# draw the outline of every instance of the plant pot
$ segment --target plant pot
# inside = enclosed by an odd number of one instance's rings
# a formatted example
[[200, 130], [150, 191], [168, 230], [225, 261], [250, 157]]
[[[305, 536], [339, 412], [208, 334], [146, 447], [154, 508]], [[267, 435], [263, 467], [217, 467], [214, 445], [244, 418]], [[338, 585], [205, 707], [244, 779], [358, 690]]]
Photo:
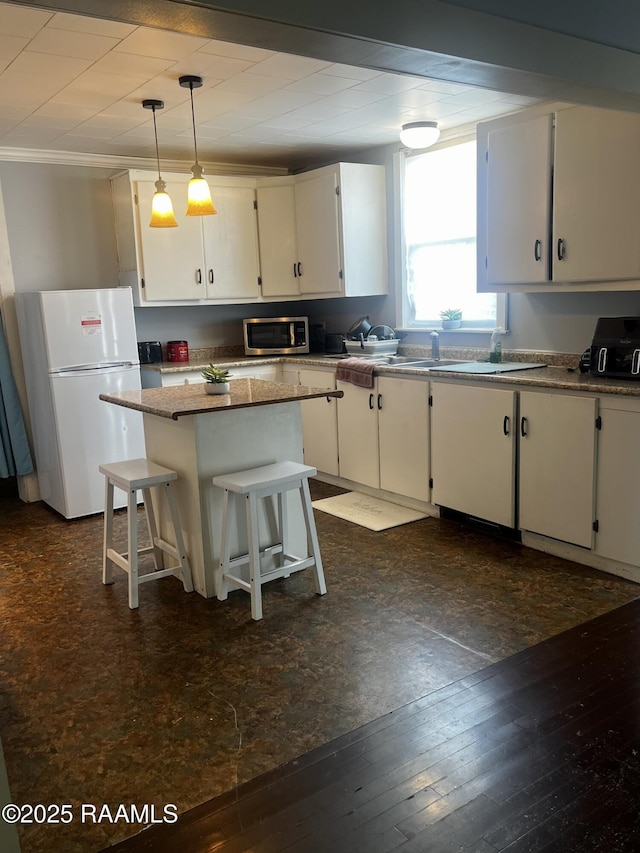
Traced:
[[456, 329], [461, 327], [461, 320], [442, 320], [442, 329], [447, 330]]
[[205, 389], [206, 393], [214, 395], [218, 395], [227, 394], [230, 392], [230, 382], [219, 383], [205, 382]]

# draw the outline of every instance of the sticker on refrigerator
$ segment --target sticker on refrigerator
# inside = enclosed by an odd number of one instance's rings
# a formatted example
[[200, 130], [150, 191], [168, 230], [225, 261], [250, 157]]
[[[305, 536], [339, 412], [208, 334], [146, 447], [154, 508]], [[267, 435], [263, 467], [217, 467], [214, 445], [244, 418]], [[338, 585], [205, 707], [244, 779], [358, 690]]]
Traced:
[[84, 336], [93, 336], [102, 334], [102, 324], [101, 315], [97, 314], [88, 314], [81, 318], [81, 322], [82, 332]]

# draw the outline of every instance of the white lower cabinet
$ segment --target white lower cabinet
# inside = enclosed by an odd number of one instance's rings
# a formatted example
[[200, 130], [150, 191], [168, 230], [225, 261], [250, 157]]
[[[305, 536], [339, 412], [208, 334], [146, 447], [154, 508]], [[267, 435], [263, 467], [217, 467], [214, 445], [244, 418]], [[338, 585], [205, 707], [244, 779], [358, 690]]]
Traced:
[[638, 437], [640, 433], [640, 403], [622, 397], [618, 398], [602, 398], [600, 407], [601, 427], [598, 437], [597, 491], [596, 506], [597, 532], [595, 538], [595, 553], [599, 556], [640, 567], [640, 525], [638, 519], [640, 508], [640, 454], [638, 450]]
[[339, 381], [336, 386], [345, 393], [338, 403], [339, 472], [341, 477], [365, 485], [427, 502], [429, 498], [429, 424], [428, 405], [429, 383], [424, 381], [381, 376], [376, 378], [373, 389], [366, 389]]
[[[337, 398], [328, 397], [308, 400], [302, 402], [303, 451], [305, 464], [314, 466], [319, 472], [339, 476], [338, 449]], [[303, 386], [336, 389], [335, 370], [299, 369], [299, 383]]]
[[519, 471], [519, 528], [586, 548], [592, 548], [594, 515], [597, 398], [583, 395], [521, 391], [520, 396], [519, 441], [520, 452]]
[[430, 499], [429, 477], [429, 383], [423, 380], [414, 380], [380, 376], [378, 380], [378, 396], [376, 402], [378, 413], [380, 486], [384, 490], [425, 502]]
[[507, 527], [515, 527], [516, 413], [517, 394], [511, 390], [433, 382], [431, 388], [432, 401], [431, 420], [431, 456], [432, 502]]
[[338, 402], [339, 475], [343, 478], [375, 488], [380, 488], [378, 452], [378, 420], [376, 404], [379, 379], [375, 379], [374, 388], [368, 389], [338, 380], [336, 386], [338, 390], [342, 390], [344, 395]]

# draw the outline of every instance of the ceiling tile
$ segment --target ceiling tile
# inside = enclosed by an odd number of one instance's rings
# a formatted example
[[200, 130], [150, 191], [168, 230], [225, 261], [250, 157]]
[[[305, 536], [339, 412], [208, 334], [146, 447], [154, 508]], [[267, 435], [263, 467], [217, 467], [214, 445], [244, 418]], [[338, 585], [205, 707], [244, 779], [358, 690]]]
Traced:
[[409, 89], [416, 88], [424, 81], [420, 78], [410, 77], [393, 74], [383, 74], [376, 77], [358, 84], [356, 90], [385, 93], [390, 95], [405, 91]]
[[91, 66], [91, 60], [75, 57], [68, 57], [28, 51], [23, 51], [12, 63], [6, 74], [23, 74], [28, 75], [33, 79], [39, 75], [48, 82], [51, 78], [56, 78], [67, 83], [79, 75]]
[[79, 77], [57, 93], [54, 99], [57, 103], [74, 103], [96, 106], [96, 111], [112, 104], [130, 93], [135, 87], [140, 85], [142, 81], [134, 77], [88, 71]]
[[97, 60], [118, 44], [119, 40], [111, 37], [79, 32], [71, 32], [47, 27], [36, 35], [29, 44], [26, 50], [40, 53]]
[[288, 54], [278, 53], [256, 64], [254, 70], [257, 74], [295, 80], [308, 76], [330, 66], [329, 62]]
[[290, 91], [300, 91], [312, 93], [320, 95], [331, 95], [354, 86], [357, 81], [332, 75], [325, 75], [321, 73], [317, 73], [293, 82], [285, 88]]
[[209, 40], [206, 44], [201, 47], [200, 51], [217, 55], [229, 57], [252, 62], [259, 62], [270, 56], [274, 56], [274, 51], [244, 45], [240, 45], [216, 40]]
[[0, 8], [0, 31], [5, 35], [31, 38], [39, 32], [54, 15], [50, 12], [30, 9], [16, 5], [1, 3]]
[[12, 60], [19, 55], [22, 50], [28, 45], [29, 39], [25, 37], [21, 37], [13, 35], [8, 35], [0, 30], [0, 60]]
[[218, 84], [216, 90], [223, 91], [254, 94], [256, 96], [261, 96], [270, 93], [287, 85], [290, 81], [286, 79], [261, 75], [254, 73], [244, 72], [233, 77]]
[[200, 50], [191, 54], [171, 67], [171, 72], [177, 76], [189, 74], [203, 77], [206, 81], [210, 78], [221, 80], [227, 79], [248, 69], [254, 67], [255, 63], [251, 61], [237, 58], [217, 56]]
[[207, 43], [207, 39], [143, 27], [139, 27], [123, 39], [115, 49], [122, 52], [175, 60], [180, 60], [201, 48]]
[[370, 80], [376, 77], [382, 76], [382, 72], [370, 69], [337, 63], [333, 63], [323, 69], [323, 74], [332, 74], [347, 78], [351, 78], [362, 81]]
[[129, 74], [137, 77], [150, 79], [160, 74], [173, 65], [173, 60], [124, 53], [120, 51], [110, 51], [91, 66], [92, 71], [104, 73], [124, 75]]
[[[120, 39], [124, 38], [136, 29], [135, 25], [114, 21], [60, 12], [53, 15], [48, 22], [47, 26], [74, 32], [90, 33]], [[0, 28], [4, 30], [1, 17], [0, 18]]]

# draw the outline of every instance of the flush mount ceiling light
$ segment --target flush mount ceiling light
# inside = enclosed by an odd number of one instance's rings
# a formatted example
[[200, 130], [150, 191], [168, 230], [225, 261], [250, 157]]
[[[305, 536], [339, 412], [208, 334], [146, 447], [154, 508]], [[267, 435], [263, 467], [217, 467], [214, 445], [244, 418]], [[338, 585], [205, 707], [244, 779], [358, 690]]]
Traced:
[[198, 161], [195, 121], [193, 98], [193, 89], [201, 87], [203, 83], [203, 77], [191, 75], [184, 75], [179, 78], [179, 86], [190, 89], [192, 122], [194, 142], [195, 163], [191, 170], [193, 177], [189, 182], [188, 189], [188, 203], [186, 216], [199, 216], [216, 214], [217, 212], [213, 204], [209, 187], [203, 176], [203, 170]]
[[409, 123], [403, 125], [400, 134], [400, 140], [406, 147], [414, 149], [420, 149], [429, 147], [437, 142], [440, 134], [436, 121], [418, 121]]
[[178, 224], [175, 218], [170, 197], [166, 190], [166, 183], [161, 179], [156, 121], [156, 110], [165, 108], [163, 100], [147, 99], [142, 101], [143, 108], [152, 110], [153, 116], [156, 155], [158, 170], [158, 179], [155, 183], [156, 191], [153, 197], [152, 202], [151, 218], [149, 224], [150, 227], [177, 227]]

